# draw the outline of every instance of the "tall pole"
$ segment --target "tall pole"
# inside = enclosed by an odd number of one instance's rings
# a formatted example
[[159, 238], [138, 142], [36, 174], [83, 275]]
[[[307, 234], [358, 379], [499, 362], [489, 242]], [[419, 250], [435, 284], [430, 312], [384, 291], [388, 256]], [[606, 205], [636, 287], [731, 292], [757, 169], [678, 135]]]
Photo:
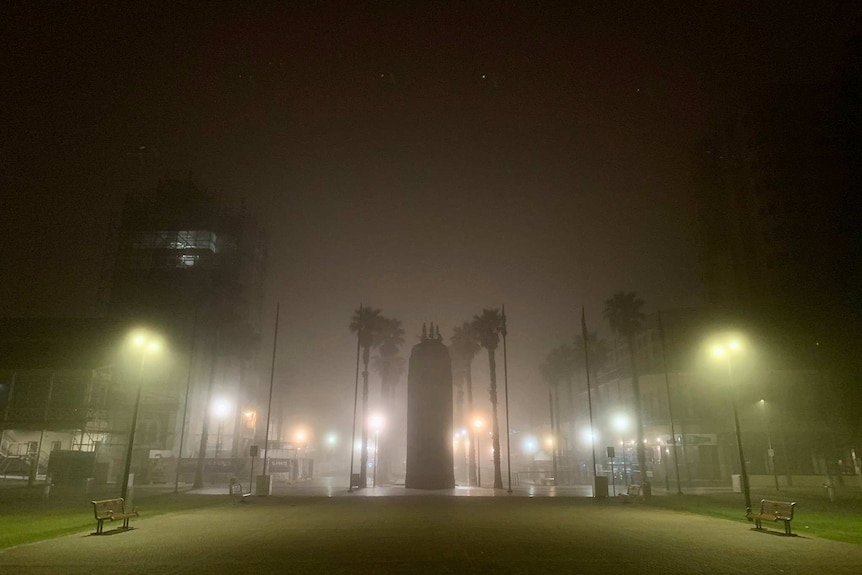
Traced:
[[[593, 416], [591, 396], [591, 387], [589, 361], [588, 344], [588, 333], [585, 320], [585, 311], [582, 305], [582, 316], [581, 321], [582, 333], [582, 337], [584, 345], [585, 367], [587, 384], [590, 427], [590, 439], [592, 460], [593, 478], [593, 496], [596, 497], [596, 482], [597, 468], [595, 452], [595, 443], [593, 421]], [[604, 491], [607, 492], [606, 485]]]
[[175, 482], [174, 493], [178, 493], [178, 487], [186, 424], [189, 401], [190, 385], [192, 375], [195, 345], [198, 323], [198, 306], [196, 306], [194, 312], [193, 328], [190, 345], [188, 367], [182, 423], [181, 428], [181, 434], [177, 459], [177, 464], [175, 476]]
[[221, 328], [217, 326], [213, 340], [210, 361], [209, 379], [204, 403], [205, 407], [202, 424], [202, 430], [199, 444], [198, 457], [193, 488], [198, 490], [204, 486], [205, 463], [208, 445], [210, 415], [209, 411], [211, 408], [212, 394], [214, 385], [216, 368], [218, 360], [218, 354]]
[[264, 445], [264, 459], [262, 475], [267, 475], [268, 453], [268, 447], [271, 416], [271, 411], [274, 381], [274, 369], [276, 361], [277, 349], [277, 343], [279, 324], [280, 302], [278, 302], [277, 306], [275, 322], [274, 336], [272, 353], [271, 368], [270, 384], [268, 402], [266, 427]]
[[507, 465], [508, 487], [507, 492], [512, 494], [511, 481], [511, 452], [510, 448], [511, 436], [511, 430], [509, 422], [509, 402], [508, 383], [507, 360], [507, 321], [504, 303], [502, 306], [502, 327], [501, 331], [503, 342], [504, 376], [505, 408], [506, 417], [507, 439], [506, 443], [507, 449]]
[[121, 498], [126, 499], [128, 492], [128, 486], [136, 427], [142, 391], [146, 351], [142, 349], [142, 354], [139, 375], [138, 386], [133, 411], [131, 425], [124, 469], [123, 479], [121, 489]]
[[662, 354], [664, 371], [668, 406], [668, 413], [670, 421], [671, 439], [671, 444], [673, 447], [673, 458], [676, 476], [677, 490], [677, 494], [682, 494], [679, 467], [676, 444], [677, 444], [674, 424], [674, 420], [672, 408], [672, 402], [669, 383], [669, 379], [665, 343], [665, 336], [661, 314], [659, 311], [658, 316], [659, 330], [662, 349]]
[[[353, 419], [352, 438], [350, 448], [351, 457], [349, 482], [349, 487], [348, 492], [353, 492], [353, 477], [355, 453], [356, 426], [359, 386], [359, 367], [361, 344], [361, 324], [357, 332], [356, 370], [355, 377], [355, 391], [353, 415]], [[361, 321], [363, 307], [360, 303], [359, 311], [360, 323]]]
[[477, 486], [481, 488], [481, 459], [480, 436], [481, 430], [476, 430], [476, 441], [477, 463]]
[[749, 481], [743, 449], [736, 398], [731, 361], [729, 353], [727, 357], [728, 372], [728, 376], [730, 384], [731, 399], [734, 418], [735, 429], [741, 474], [742, 486], [746, 508], [746, 513], [750, 515], [751, 509], [751, 501]]
[[552, 461], [552, 470], [555, 485], [557, 481], [557, 461], [556, 452], [555, 427], [554, 404], [551, 384], [549, 382], [548, 389], [549, 404], [552, 441], [551, 449]]
[[761, 404], [764, 409], [764, 418], [766, 427], [766, 431], [768, 447], [768, 459], [772, 469], [776, 491], [780, 491], [777, 470], [775, 466], [774, 453], [770, 430], [770, 422], [769, 418], [770, 412], [768, 409], [766, 400], [761, 400]]
[[376, 475], [378, 462], [379, 442], [379, 430], [375, 430], [375, 454], [374, 458], [373, 479], [373, 486], [377, 488], [376, 479]]

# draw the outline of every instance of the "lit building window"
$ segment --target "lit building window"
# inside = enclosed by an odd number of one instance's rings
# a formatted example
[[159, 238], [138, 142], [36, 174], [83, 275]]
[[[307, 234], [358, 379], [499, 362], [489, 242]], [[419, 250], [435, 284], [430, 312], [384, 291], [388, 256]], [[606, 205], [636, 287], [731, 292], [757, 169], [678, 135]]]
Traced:
[[184, 268], [192, 267], [196, 264], [199, 257], [198, 255], [183, 254], [177, 258], [177, 267]]
[[198, 231], [147, 231], [136, 234], [133, 243], [133, 248], [140, 250], [156, 250], [160, 249], [179, 250], [207, 250], [218, 254], [218, 243], [216, 233], [199, 229]]

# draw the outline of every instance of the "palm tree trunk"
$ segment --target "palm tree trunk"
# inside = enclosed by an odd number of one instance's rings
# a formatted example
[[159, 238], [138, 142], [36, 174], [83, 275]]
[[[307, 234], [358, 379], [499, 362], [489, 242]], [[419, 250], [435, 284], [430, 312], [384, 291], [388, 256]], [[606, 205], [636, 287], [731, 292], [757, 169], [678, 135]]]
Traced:
[[495, 360], [494, 351], [490, 349], [488, 350], [490, 377], [490, 389], [489, 391], [493, 414], [493, 435], [492, 439], [493, 447], [494, 479], [494, 489], [503, 489], [501, 470], [500, 436], [497, 403], [498, 404]]
[[631, 374], [635, 408], [636, 427], [637, 439], [636, 449], [639, 467], [640, 484], [644, 487], [642, 491], [645, 497], [649, 497], [651, 491], [647, 486], [649, 483], [646, 472], [646, 461], [642, 413], [641, 397], [639, 385], [639, 379], [636, 358], [634, 337], [627, 337], [629, 350]]
[[360, 468], [360, 478], [359, 483], [360, 487], [367, 487], [368, 440], [368, 377], [369, 375], [368, 368], [370, 349], [366, 346], [363, 351], [363, 362], [364, 370], [362, 374], [363, 378], [362, 406], [361, 429], [361, 445]]
[[[468, 484], [478, 486], [477, 466], [475, 448], [471, 445], [468, 456]], [[473, 403], [472, 384], [471, 363], [468, 362], [466, 367], [465, 376], [465, 381], [467, 397], [467, 404], [468, 418], [473, 416]], [[467, 429], [471, 428], [469, 424]]]

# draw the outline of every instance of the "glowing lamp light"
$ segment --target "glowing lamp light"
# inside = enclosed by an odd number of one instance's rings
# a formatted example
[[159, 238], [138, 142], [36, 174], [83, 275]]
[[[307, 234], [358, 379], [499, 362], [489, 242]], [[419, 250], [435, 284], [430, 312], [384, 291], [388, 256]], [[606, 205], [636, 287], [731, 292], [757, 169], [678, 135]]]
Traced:
[[381, 431], [384, 426], [385, 422], [384, 417], [380, 414], [372, 415], [369, 421], [369, 425], [371, 429], [377, 432]]
[[598, 434], [592, 430], [587, 429], [582, 432], [582, 439], [585, 443], [589, 445], [593, 443], [598, 440]]
[[612, 425], [615, 430], [621, 432], [628, 430], [630, 423], [629, 418], [624, 414], [616, 414], [612, 420]]
[[212, 407], [212, 413], [215, 417], [219, 418], [223, 418], [229, 414], [231, 410], [231, 405], [230, 401], [224, 398], [221, 398], [214, 401]]

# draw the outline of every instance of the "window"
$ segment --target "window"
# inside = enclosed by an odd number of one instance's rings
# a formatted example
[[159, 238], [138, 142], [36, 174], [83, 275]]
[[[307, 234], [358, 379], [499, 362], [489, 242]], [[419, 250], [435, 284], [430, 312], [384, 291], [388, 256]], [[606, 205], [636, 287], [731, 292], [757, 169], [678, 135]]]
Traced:
[[196, 255], [184, 254], [177, 258], [177, 267], [182, 268], [186, 268], [193, 267], [197, 262], [200, 256]]
[[198, 231], [147, 231], [136, 234], [132, 244], [134, 249], [143, 250], [169, 249], [174, 250], [208, 250], [214, 253], [219, 253], [216, 233], [199, 229]]

